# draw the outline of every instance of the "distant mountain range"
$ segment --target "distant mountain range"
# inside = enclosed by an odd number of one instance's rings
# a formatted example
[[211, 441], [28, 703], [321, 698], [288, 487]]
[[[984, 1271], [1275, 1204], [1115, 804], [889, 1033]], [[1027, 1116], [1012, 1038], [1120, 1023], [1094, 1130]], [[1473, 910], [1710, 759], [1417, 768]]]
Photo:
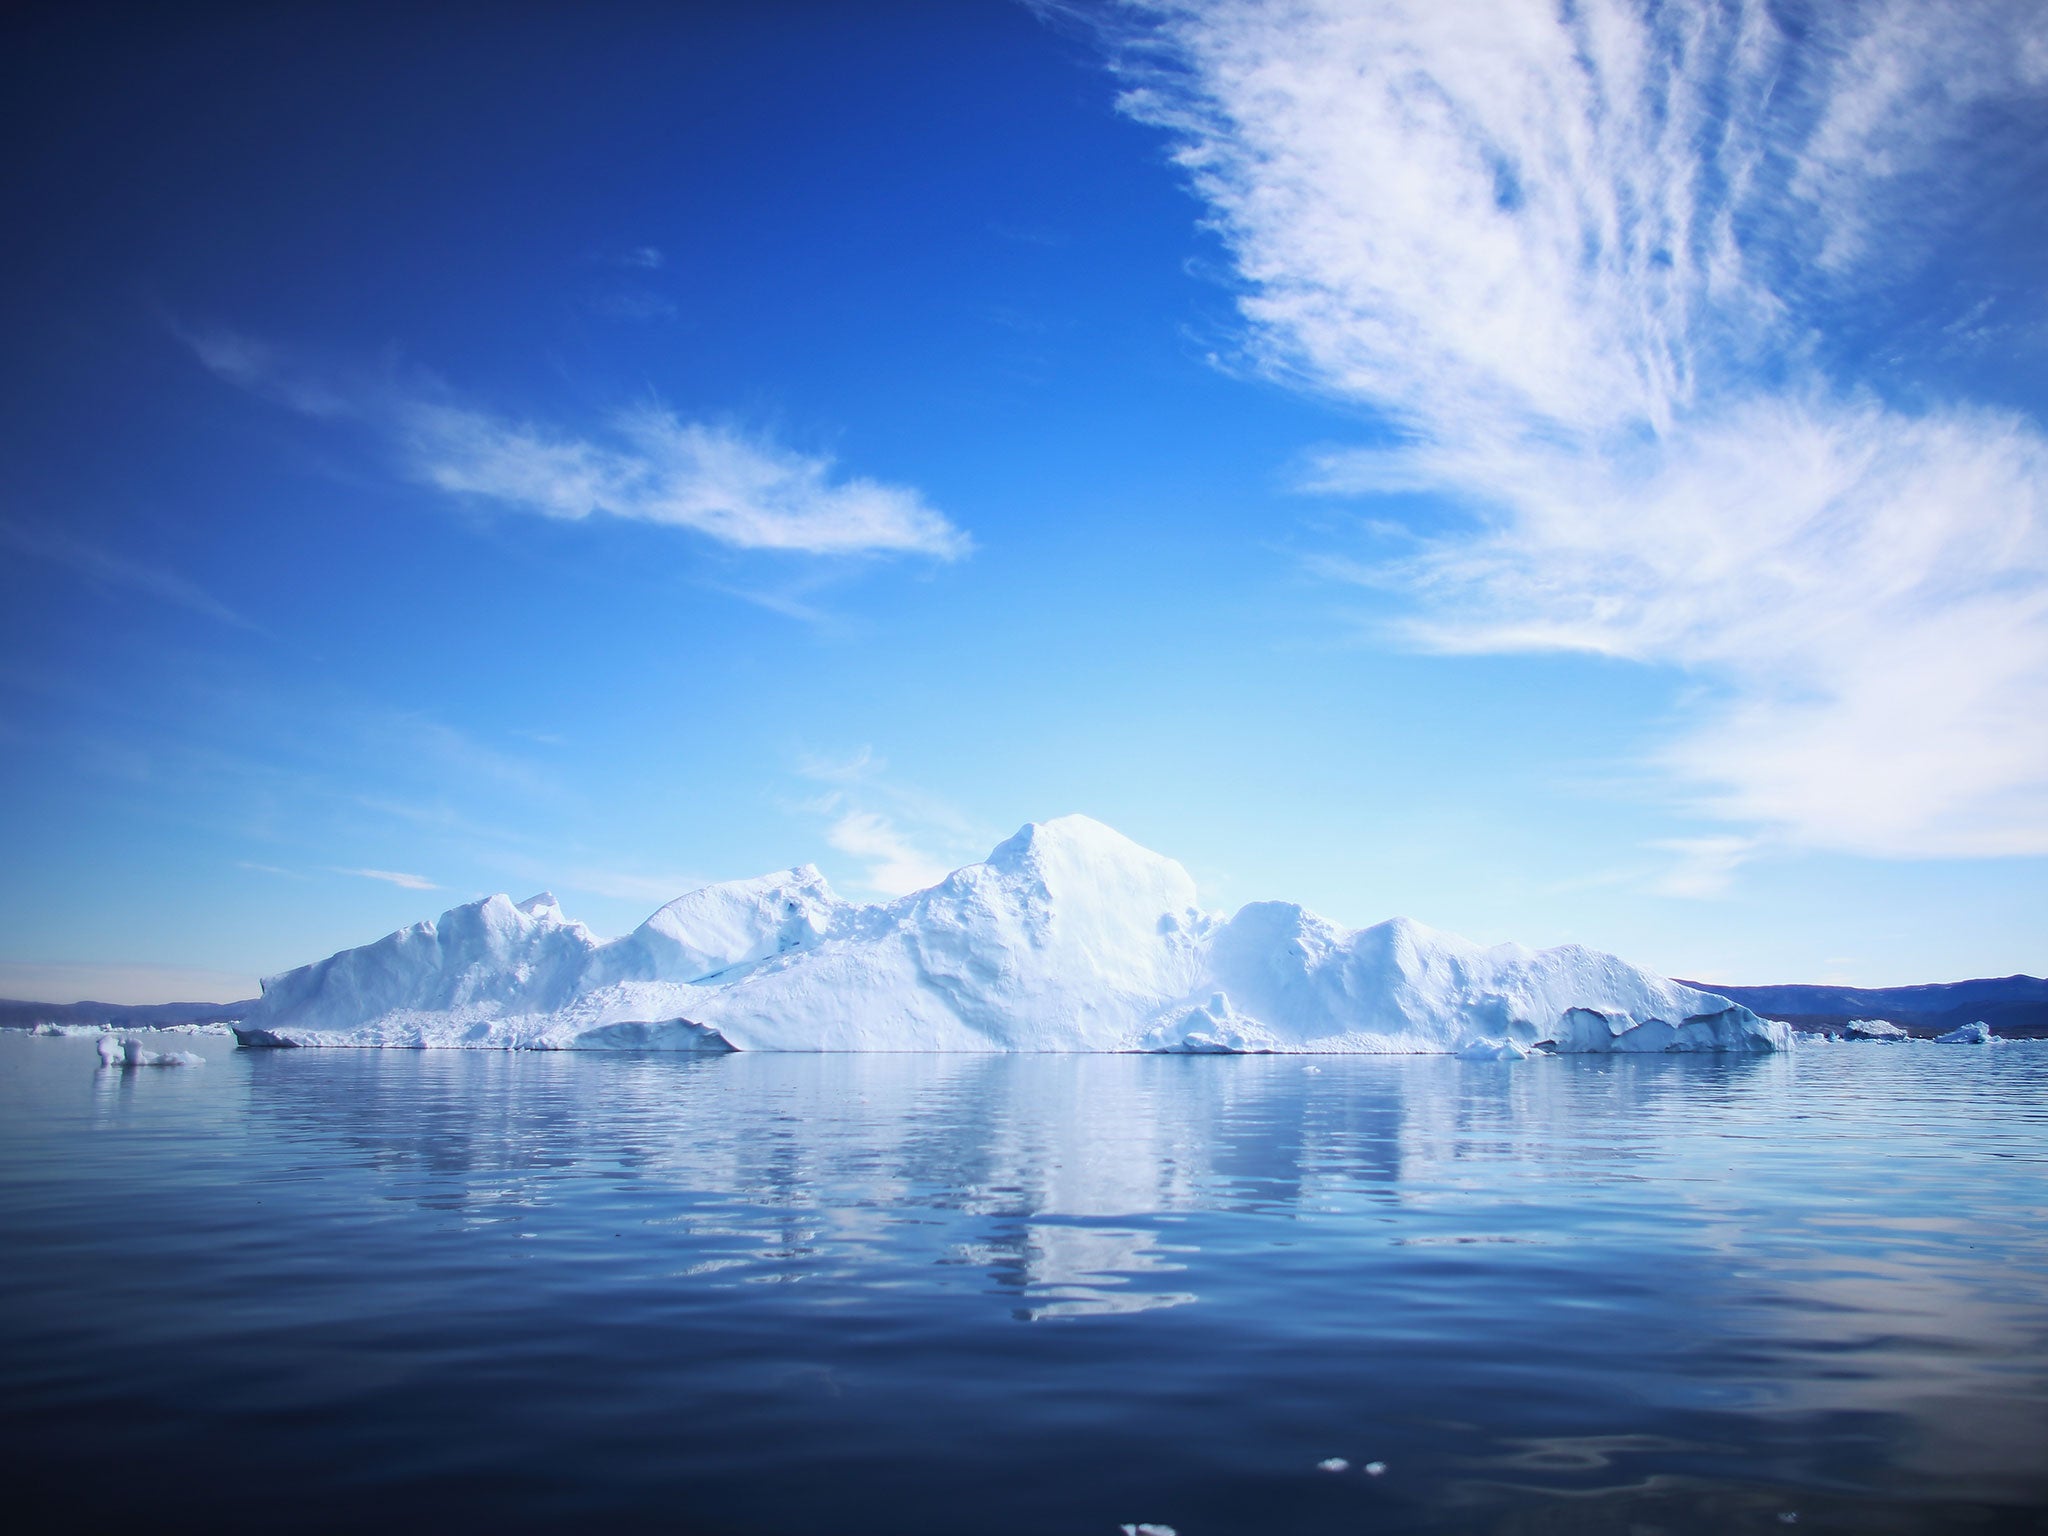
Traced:
[[116, 1027], [146, 1028], [188, 1023], [228, 1023], [239, 1021], [255, 1004], [255, 999], [230, 1004], [196, 1003], [169, 1003], [153, 1005], [122, 1005], [88, 1001], [65, 1004], [0, 999], [0, 1027], [31, 1027], [39, 1023], [106, 1024]]
[[1984, 1021], [1998, 1035], [2022, 1038], [2048, 1038], [2048, 979], [2015, 974], [2009, 977], [1889, 988], [1858, 988], [1800, 984], [1739, 986], [1694, 981], [1682, 983], [1735, 1001], [1764, 1016], [1785, 1021], [1805, 1030], [1837, 1028], [1852, 1019], [1886, 1019], [1918, 1036], [1933, 1036], [1974, 1021]]

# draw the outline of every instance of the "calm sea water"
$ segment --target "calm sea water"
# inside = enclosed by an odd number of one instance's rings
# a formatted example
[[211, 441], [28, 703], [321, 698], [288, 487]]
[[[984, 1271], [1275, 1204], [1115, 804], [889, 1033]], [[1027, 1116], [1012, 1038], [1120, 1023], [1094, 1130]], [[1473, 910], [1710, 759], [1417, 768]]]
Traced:
[[1100, 1533], [1151, 1521], [1188, 1536], [1344, 1532], [2048, 1531], [2048, 1047], [1835, 1047], [1772, 1059], [1537, 1060], [1509, 1066], [1439, 1059], [780, 1057], [249, 1051], [201, 1038], [204, 1069], [98, 1071], [91, 1041], [0, 1037], [0, 1421], [9, 1505], [47, 1528], [855, 1533]]

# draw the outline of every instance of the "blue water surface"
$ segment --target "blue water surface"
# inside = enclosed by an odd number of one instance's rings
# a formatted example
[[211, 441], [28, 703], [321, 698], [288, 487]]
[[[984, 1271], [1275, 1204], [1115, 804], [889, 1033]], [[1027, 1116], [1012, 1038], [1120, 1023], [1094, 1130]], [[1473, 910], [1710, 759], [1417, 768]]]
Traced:
[[1436, 1058], [717, 1056], [237, 1050], [222, 1038], [152, 1040], [206, 1055], [204, 1068], [100, 1070], [89, 1038], [0, 1038], [0, 1414], [10, 1502], [43, 1529], [622, 1531], [1018, 1536], [1168, 1524], [1183, 1536], [1344, 1532], [2048, 1531], [2048, 1047], [1816, 1046], [1776, 1058], [1545, 1059], [1489, 1065]]

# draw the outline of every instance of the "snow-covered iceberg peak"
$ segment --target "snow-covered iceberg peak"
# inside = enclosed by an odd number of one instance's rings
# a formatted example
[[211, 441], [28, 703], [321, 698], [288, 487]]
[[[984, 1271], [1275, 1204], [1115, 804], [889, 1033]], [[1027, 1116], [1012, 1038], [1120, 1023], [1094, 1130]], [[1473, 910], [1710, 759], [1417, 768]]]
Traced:
[[994, 1050], [1084, 1051], [1126, 1049], [1167, 1000], [1184, 994], [1200, 974], [1200, 942], [1208, 921], [1197, 907], [1194, 883], [1181, 866], [1082, 816], [1027, 825], [981, 862], [959, 869], [936, 885], [885, 906], [847, 910], [820, 944], [776, 959], [689, 1005], [689, 1014], [739, 1049], [990, 1051]]
[[[964, 867], [928, 891], [906, 898], [900, 915], [930, 973], [964, 982], [983, 975], [1037, 993], [1090, 989], [1106, 995], [1167, 993], [1191, 983], [1192, 936], [1206, 927], [1193, 880], [1182, 866], [1081, 815], [1028, 825], [994, 849], [984, 863]], [[1092, 1012], [1090, 999], [1076, 996], [1069, 1006]]]
[[1349, 931], [1288, 902], [1255, 902], [1227, 920], [1203, 911], [1186, 869], [1084, 816], [1028, 824], [987, 856], [928, 888], [878, 906], [841, 902], [814, 867], [705, 887], [670, 902], [625, 938], [601, 943], [545, 894], [517, 904], [497, 895], [270, 981], [242, 1036], [260, 1043], [780, 1050], [1439, 1052], [1511, 1061], [1540, 1046], [1562, 1051], [1773, 1050], [1786, 1044], [1786, 1026], [1589, 949], [1485, 948], [1402, 919]]
[[813, 943], [824, 936], [847, 907], [831, 891], [821, 872], [808, 865], [777, 874], [711, 885], [677, 898], [648, 918], [636, 931], [604, 950], [590, 977], [594, 984], [616, 981], [702, 982], [727, 971]]
[[267, 1031], [271, 1021], [289, 1021], [302, 1032], [345, 1033], [372, 1026], [395, 1014], [476, 1018], [513, 1004], [557, 1007], [570, 1001], [597, 941], [585, 926], [565, 919], [550, 896], [516, 904], [504, 895], [494, 895], [445, 911], [437, 920], [418, 923], [361, 948], [344, 951], [312, 965], [264, 979], [262, 997], [246, 1024], [250, 1031]]
[[962, 871], [986, 869], [1003, 878], [1034, 884], [1042, 895], [1054, 900], [1112, 910], [1114, 922], [1123, 923], [1131, 911], [1155, 907], [1161, 910], [1196, 908], [1197, 893], [1194, 881], [1181, 864], [1148, 849], [1106, 825], [1084, 815], [1069, 815], [1026, 825], [992, 850], [985, 862]]

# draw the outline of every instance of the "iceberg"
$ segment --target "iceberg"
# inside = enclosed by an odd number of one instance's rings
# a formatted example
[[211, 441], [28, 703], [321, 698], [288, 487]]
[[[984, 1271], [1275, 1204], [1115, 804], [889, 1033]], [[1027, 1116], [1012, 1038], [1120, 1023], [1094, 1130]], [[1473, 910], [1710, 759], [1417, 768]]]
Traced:
[[147, 1049], [136, 1039], [118, 1040], [109, 1035], [99, 1041], [97, 1051], [102, 1067], [129, 1067], [152, 1066], [190, 1067], [204, 1065], [204, 1058], [189, 1052], [159, 1052]]
[[1083, 816], [1029, 824], [977, 862], [896, 901], [869, 905], [840, 900], [814, 866], [706, 887], [667, 904], [626, 937], [602, 941], [546, 894], [519, 903], [497, 894], [267, 981], [235, 1033], [247, 1045], [762, 1051], [1454, 1053], [1478, 1043], [1497, 1061], [1543, 1046], [1561, 1052], [1775, 1051], [1788, 1045], [1789, 1029], [1718, 997], [1581, 947], [1481, 946], [1401, 918], [1350, 931], [1290, 903], [1256, 902], [1227, 917], [1201, 909], [1193, 880], [1180, 865]]
[[1972, 1044], [1996, 1044], [1996, 1039], [1987, 1023], [1979, 1021], [1964, 1025], [1935, 1037], [1935, 1043]]
[[1461, 1060], [1485, 1062], [1526, 1060], [1530, 1052], [1512, 1040], [1475, 1040], [1462, 1045], [1455, 1053]]

